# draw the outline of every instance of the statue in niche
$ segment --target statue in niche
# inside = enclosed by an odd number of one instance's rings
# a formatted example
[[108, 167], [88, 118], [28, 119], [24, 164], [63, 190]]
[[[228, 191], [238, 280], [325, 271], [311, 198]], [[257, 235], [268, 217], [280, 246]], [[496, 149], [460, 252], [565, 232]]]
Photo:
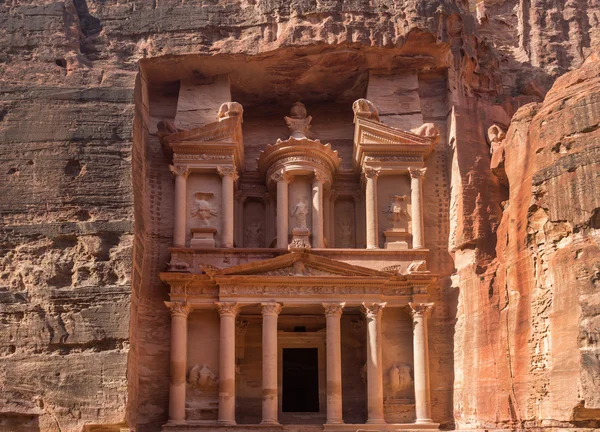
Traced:
[[208, 390], [216, 388], [218, 384], [218, 380], [212, 371], [205, 365], [200, 368], [197, 363], [195, 366], [191, 368], [188, 378], [188, 383], [193, 386], [200, 388], [202, 390]]
[[207, 227], [210, 220], [218, 214], [216, 210], [215, 211], [207, 200], [214, 195], [212, 192], [197, 192], [195, 195], [195, 199], [196, 201], [193, 208], [191, 212], [192, 216], [197, 218], [199, 220], [202, 227]]
[[398, 364], [394, 364], [389, 370], [388, 375], [390, 386], [393, 392], [396, 393], [411, 387], [413, 383], [411, 375], [411, 369], [409, 365], [402, 363]]
[[262, 226], [261, 222], [256, 221], [248, 225], [245, 230], [245, 238], [247, 247], [261, 247], [262, 239], [261, 240], [262, 234]]
[[397, 229], [403, 228], [403, 224], [405, 220], [407, 214], [406, 207], [406, 195], [394, 195], [386, 210], [384, 211], [392, 221], [392, 228]]
[[344, 219], [337, 218], [337, 222], [339, 227], [340, 239], [340, 247], [351, 247], [352, 227], [350, 220], [347, 218], [342, 218]]
[[293, 211], [292, 215], [296, 218], [297, 224], [296, 228], [307, 229], [307, 223], [308, 207], [306, 199], [301, 196]]

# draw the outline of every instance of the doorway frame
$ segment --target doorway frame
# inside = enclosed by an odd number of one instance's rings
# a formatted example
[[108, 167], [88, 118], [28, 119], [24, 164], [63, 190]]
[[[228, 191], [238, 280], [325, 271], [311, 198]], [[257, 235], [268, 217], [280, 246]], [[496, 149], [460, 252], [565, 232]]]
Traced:
[[[315, 332], [292, 332], [278, 331], [278, 415], [280, 423], [285, 424], [324, 424], [326, 421], [326, 399], [327, 395], [326, 386], [326, 330], [324, 329]], [[283, 392], [283, 349], [288, 348], [317, 348], [318, 368], [318, 376], [319, 412], [282, 412]]]

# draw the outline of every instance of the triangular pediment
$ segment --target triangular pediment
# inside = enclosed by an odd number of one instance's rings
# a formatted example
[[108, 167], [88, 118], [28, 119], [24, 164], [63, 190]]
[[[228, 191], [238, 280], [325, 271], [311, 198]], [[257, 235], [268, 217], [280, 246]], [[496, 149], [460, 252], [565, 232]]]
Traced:
[[300, 277], [375, 277], [390, 278], [391, 274], [389, 273], [349, 264], [321, 256], [315, 255], [308, 252], [292, 252], [281, 256], [257, 262], [250, 263], [232, 267], [214, 272], [214, 277], [225, 276], [246, 276], [279, 277], [285, 276]]
[[393, 144], [421, 146], [429, 147], [436, 142], [437, 137], [426, 137], [407, 131], [401, 130], [372, 120], [361, 118], [357, 118], [355, 129], [357, 133], [356, 139], [356, 143], [365, 144]]

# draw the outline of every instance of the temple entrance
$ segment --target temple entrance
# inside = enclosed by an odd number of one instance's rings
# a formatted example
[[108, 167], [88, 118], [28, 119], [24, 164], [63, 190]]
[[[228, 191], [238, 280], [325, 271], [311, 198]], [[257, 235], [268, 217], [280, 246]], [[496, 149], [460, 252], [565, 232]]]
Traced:
[[318, 369], [318, 348], [289, 348], [283, 349], [282, 370], [283, 375], [282, 390], [282, 412], [319, 412], [319, 392]]

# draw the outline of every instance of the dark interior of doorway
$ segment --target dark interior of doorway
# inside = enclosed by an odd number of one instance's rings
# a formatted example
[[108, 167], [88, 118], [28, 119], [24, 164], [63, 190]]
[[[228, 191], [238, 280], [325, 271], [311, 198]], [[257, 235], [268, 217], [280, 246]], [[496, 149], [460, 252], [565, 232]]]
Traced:
[[318, 366], [318, 348], [290, 348], [288, 349], [283, 349], [283, 365], [282, 369], [283, 373], [282, 386], [282, 412], [319, 412]]

